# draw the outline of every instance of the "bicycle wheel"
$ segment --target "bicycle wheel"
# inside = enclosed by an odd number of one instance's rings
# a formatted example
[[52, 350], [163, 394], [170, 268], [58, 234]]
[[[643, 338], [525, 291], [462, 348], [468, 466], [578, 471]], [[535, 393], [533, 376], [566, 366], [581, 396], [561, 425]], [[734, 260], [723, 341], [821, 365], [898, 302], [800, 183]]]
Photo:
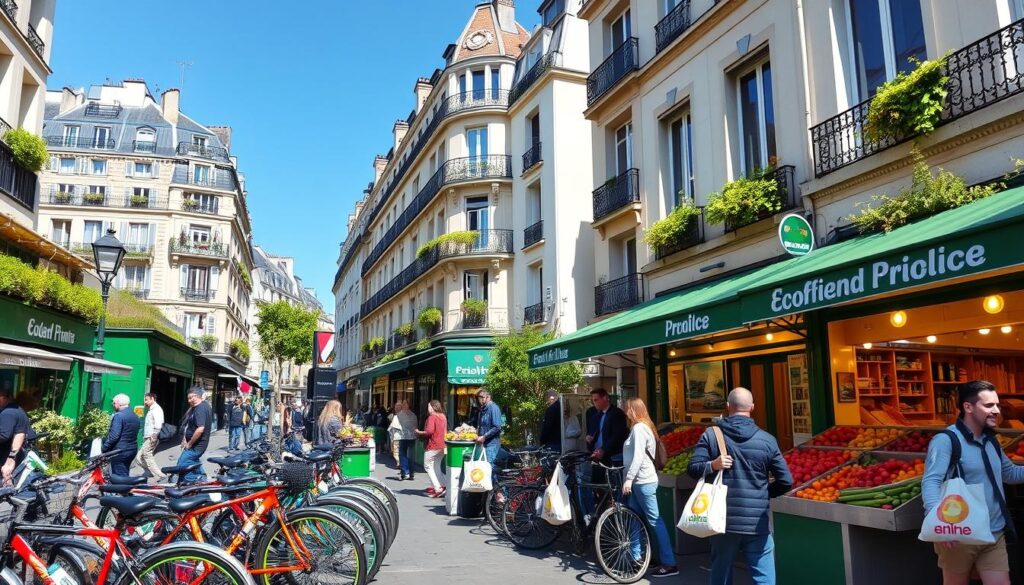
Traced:
[[369, 508], [359, 501], [337, 497], [320, 497], [315, 505], [337, 512], [355, 527], [365, 542], [365, 550], [368, 564], [367, 577], [372, 580], [382, 563], [384, 557], [386, 537], [383, 528]]
[[[80, 585], [91, 585], [95, 582], [90, 571], [90, 564], [81, 553], [66, 547], [59, 547], [55, 546], [46, 553], [33, 546], [37, 553], [43, 555], [47, 560], [47, 566], [58, 565], [65, 570], [70, 578]], [[43, 583], [36, 575], [30, 568], [21, 573], [27, 575], [26, 585], [34, 584], [39, 585]]]
[[606, 575], [620, 583], [632, 583], [637, 581], [646, 573], [651, 557], [651, 539], [644, 520], [634, 511], [621, 505], [615, 505], [605, 510], [598, 518], [594, 533], [594, 542], [598, 561]]
[[527, 487], [514, 491], [507, 497], [501, 516], [504, 531], [512, 542], [518, 547], [526, 549], [538, 549], [547, 547], [557, 539], [559, 532], [558, 528], [550, 524], [541, 517], [540, 508], [543, 497], [543, 490], [535, 487]]
[[[309, 559], [299, 559], [277, 518], [262, 531], [254, 552], [256, 570], [270, 569], [275, 571], [256, 576], [261, 585], [316, 585], [320, 584], [359, 585], [366, 583], [367, 563], [363, 545], [355, 529], [337, 513], [324, 508], [310, 507], [288, 512], [286, 518], [287, 528], [309, 554]], [[311, 566], [307, 569], [296, 569], [307, 562]]]
[[376, 511], [382, 522], [385, 528], [387, 537], [386, 548], [390, 548], [397, 534], [397, 520], [392, 509], [380, 500], [377, 496], [367, 489], [361, 486], [352, 485], [350, 486], [341, 486], [330, 492], [326, 495], [332, 497], [337, 496], [358, 499], [362, 501]]
[[[139, 514], [138, 519], [123, 528], [123, 540], [130, 549], [136, 551], [149, 549], [160, 546], [171, 534], [181, 521], [179, 516], [168, 510], [155, 509]], [[180, 529], [174, 538], [174, 542], [188, 542], [195, 541], [191, 532], [186, 525]], [[204, 539], [208, 539], [204, 533]]]
[[[491, 528], [500, 536], [507, 536], [502, 521], [502, 515], [509, 492], [507, 487], [499, 484], [492, 490], [487, 493], [484, 509], [486, 518]], [[499, 500], [497, 495], [499, 492], [505, 497]]]
[[255, 585], [254, 581], [240, 562], [209, 544], [186, 542], [176, 542], [153, 549], [136, 560], [131, 570], [122, 571], [113, 585], [123, 585], [179, 583], [210, 585]]
[[394, 520], [394, 530], [397, 532], [399, 521], [399, 508], [396, 495], [389, 487], [379, 480], [369, 477], [360, 477], [358, 478], [348, 478], [344, 479], [344, 485], [359, 486], [366, 488], [383, 502], [392, 513]]

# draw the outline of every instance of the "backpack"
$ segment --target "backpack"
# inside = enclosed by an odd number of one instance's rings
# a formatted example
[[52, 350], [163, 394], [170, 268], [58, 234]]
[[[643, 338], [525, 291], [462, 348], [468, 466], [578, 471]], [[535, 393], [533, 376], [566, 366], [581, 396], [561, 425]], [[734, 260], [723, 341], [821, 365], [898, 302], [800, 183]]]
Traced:
[[667, 464], [669, 458], [668, 455], [667, 450], [659, 435], [655, 433], [655, 453], [652, 457], [651, 452], [647, 452], [648, 457], [651, 459], [657, 471], [662, 471]]

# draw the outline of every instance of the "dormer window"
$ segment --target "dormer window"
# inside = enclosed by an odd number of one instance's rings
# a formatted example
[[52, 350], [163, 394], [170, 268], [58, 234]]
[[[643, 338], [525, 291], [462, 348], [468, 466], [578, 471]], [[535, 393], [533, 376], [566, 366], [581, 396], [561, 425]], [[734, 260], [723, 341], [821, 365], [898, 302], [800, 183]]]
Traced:
[[201, 149], [205, 149], [208, 144], [208, 138], [205, 136], [193, 134], [192, 137], [192, 145], [200, 148]]
[[156, 143], [156, 133], [154, 129], [147, 127], [143, 127], [136, 130], [135, 139], [133, 145], [134, 151], [149, 152], [154, 152]]

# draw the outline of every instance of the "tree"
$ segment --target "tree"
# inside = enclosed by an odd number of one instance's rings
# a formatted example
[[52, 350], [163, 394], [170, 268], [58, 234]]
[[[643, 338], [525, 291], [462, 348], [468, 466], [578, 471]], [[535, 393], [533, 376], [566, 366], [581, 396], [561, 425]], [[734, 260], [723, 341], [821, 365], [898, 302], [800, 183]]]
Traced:
[[497, 405], [510, 408], [507, 434], [515, 444], [525, 444], [527, 433], [537, 433], [546, 406], [543, 395], [549, 388], [562, 392], [571, 391], [583, 383], [582, 368], [576, 363], [563, 364], [530, 370], [527, 350], [555, 338], [552, 334], [546, 334], [531, 328], [525, 328], [498, 338], [492, 351], [491, 362], [484, 382]]
[[[271, 303], [258, 301], [255, 329], [259, 338], [257, 345], [264, 360], [273, 364], [276, 383], [281, 384], [283, 367], [286, 362], [291, 362], [297, 365], [301, 365], [312, 359], [313, 347], [313, 336], [318, 324], [319, 312], [315, 310], [307, 310], [300, 306], [282, 300]], [[276, 391], [272, 400], [271, 415], [277, 410]]]

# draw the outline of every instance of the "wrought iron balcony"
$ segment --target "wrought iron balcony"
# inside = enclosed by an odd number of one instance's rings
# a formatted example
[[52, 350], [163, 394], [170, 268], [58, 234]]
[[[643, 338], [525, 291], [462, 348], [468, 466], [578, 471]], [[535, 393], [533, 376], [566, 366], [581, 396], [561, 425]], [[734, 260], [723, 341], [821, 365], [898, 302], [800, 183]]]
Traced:
[[66, 148], [87, 149], [94, 149], [109, 150], [115, 148], [116, 143], [113, 138], [104, 139], [92, 138], [81, 136], [47, 136], [43, 138], [49, 146]]
[[85, 206], [102, 207], [117, 207], [151, 209], [167, 209], [167, 200], [152, 196], [138, 195], [131, 195], [123, 197], [117, 197], [101, 193], [64, 192], [58, 191], [56, 185], [51, 185], [52, 189], [44, 198], [42, 203], [53, 205]]
[[41, 58], [44, 57], [45, 44], [33, 26], [30, 23], [27, 27], [27, 32], [26, 37], [30, 45], [33, 49]]
[[157, 144], [155, 141], [145, 141], [133, 140], [132, 144], [134, 152], [141, 152], [152, 153], [156, 152]]
[[177, 154], [185, 156], [189, 156], [226, 161], [228, 160], [228, 150], [222, 147], [209, 146], [196, 144], [190, 142], [182, 141], [177, 145]]
[[184, 211], [214, 215], [218, 215], [218, 205], [215, 203], [211, 203], [205, 204], [195, 199], [186, 198], [182, 200], [181, 209]]
[[640, 195], [638, 169], [631, 168], [618, 176], [608, 180], [605, 184], [593, 191], [593, 221], [597, 221], [626, 206], [633, 204], [640, 203]]
[[85, 113], [85, 117], [117, 118], [122, 111], [122, 107], [117, 104], [102, 104], [91, 102], [86, 106]]
[[610, 56], [587, 77], [587, 106], [589, 107], [609, 91], [624, 77], [629, 73], [639, 68], [638, 55], [638, 40], [635, 36], [624, 41], [619, 47], [614, 49]]
[[179, 237], [177, 238], [171, 238], [169, 244], [169, 250], [171, 254], [179, 254], [210, 257], [224, 258], [228, 258], [228, 246], [218, 242], [194, 242], [186, 238]]
[[[443, 115], [447, 117], [464, 111], [489, 108], [496, 108], [507, 109], [509, 102], [509, 90], [479, 89], [458, 93], [448, 98], [444, 105]], [[441, 114], [441, 108], [438, 113]]]
[[361, 314], [363, 318], [403, 290], [444, 259], [465, 256], [513, 254], [513, 230], [479, 230], [477, 240], [474, 244], [465, 244], [454, 242], [443, 242], [427, 250], [424, 254], [420, 255], [408, 266], [382, 287], [361, 305]]
[[535, 166], [542, 162], [542, 145], [540, 141], [533, 143], [533, 146], [522, 155], [522, 159], [523, 167], [522, 174], [524, 174], [530, 170]]
[[523, 247], [524, 249], [544, 239], [543, 226], [543, 220], [540, 220], [532, 225], [524, 229], [524, 243]]
[[718, 4], [722, 0], [713, 0], [705, 12], [694, 17], [691, 10], [691, 0], [683, 0], [655, 25], [656, 50], [657, 54], [663, 50]]
[[211, 299], [213, 294], [211, 290], [203, 288], [202, 289], [196, 288], [181, 288], [180, 291], [181, 297], [186, 300], [193, 301], [209, 302]]
[[528, 306], [524, 309], [524, 324], [535, 324], [545, 322], [543, 301], [535, 304]]
[[510, 107], [529, 90], [530, 87], [542, 76], [544, 72], [553, 67], [558, 65], [561, 59], [561, 53], [557, 51], [549, 51], [542, 56], [519, 80], [515, 82], [510, 91], [509, 102]]
[[644, 280], [642, 274], [634, 273], [599, 285], [595, 287], [595, 314], [599, 316], [616, 312], [635, 306], [644, 301]]
[[[945, 61], [945, 72], [949, 79], [947, 86], [948, 93], [940, 117], [940, 126], [1005, 99], [1024, 92], [1024, 18], [950, 54]], [[863, 134], [871, 100], [869, 99], [814, 126], [810, 130], [813, 147], [815, 176], [820, 177], [915, 137], [911, 134], [871, 141]]]
[[38, 179], [37, 175], [23, 168], [15, 161], [13, 152], [6, 143], [0, 142], [0, 191], [21, 205], [30, 210], [35, 209], [36, 197], [36, 187]]
[[773, 208], [763, 210], [751, 219], [739, 222], [726, 222], [724, 228], [727, 233], [768, 218], [776, 214], [797, 208], [802, 205], [795, 179], [795, 168], [791, 164], [777, 168], [771, 175], [766, 175], [765, 178], [772, 177], [777, 181], [778, 188], [775, 194], [776, 204]]
[[0, 117], [0, 137], [2, 137], [9, 131], [13, 129], [13, 128], [7, 121]]
[[3, 11], [9, 17], [12, 22], [17, 22], [17, 16], [18, 6], [15, 0], [0, 0], [0, 7]]
[[656, 259], [661, 259], [675, 253], [695, 246], [705, 241], [705, 211], [704, 207], [699, 207], [700, 214], [691, 218], [684, 232], [680, 234], [672, 241], [666, 245], [654, 249]]
[[152, 256], [153, 250], [151, 246], [147, 243], [124, 243], [123, 245], [126, 250], [126, 258], [149, 258]]

